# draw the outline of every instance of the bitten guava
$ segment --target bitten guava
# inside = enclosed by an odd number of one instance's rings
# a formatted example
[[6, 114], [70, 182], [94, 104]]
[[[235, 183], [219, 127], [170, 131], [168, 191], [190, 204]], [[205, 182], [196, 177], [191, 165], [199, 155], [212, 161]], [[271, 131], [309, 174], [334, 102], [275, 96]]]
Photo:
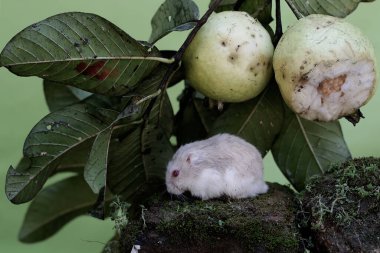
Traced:
[[270, 35], [260, 23], [245, 12], [233, 11], [226, 11], [211, 15], [209, 19], [201, 28], [185, 52], [183, 62], [186, 73], [186, 77], [194, 88], [208, 97], [218, 101], [227, 102], [241, 102], [252, 98], [258, 95], [264, 88], [271, 77], [273, 72], [272, 68], [273, 46]]
[[376, 79], [376, 65], [374, 49], [370, 41], [364, 36], [360, 30], [343, 19], [325, 15], [313, 14], [299, 20], [284, 33], [275, 50], [273, 60], [273, 65], [277, 82], [284, 100], [291, 109], [305, 119], [323, 121], [332, 121], [344, 116], [352, 114], [368, 101], [374, 95]]

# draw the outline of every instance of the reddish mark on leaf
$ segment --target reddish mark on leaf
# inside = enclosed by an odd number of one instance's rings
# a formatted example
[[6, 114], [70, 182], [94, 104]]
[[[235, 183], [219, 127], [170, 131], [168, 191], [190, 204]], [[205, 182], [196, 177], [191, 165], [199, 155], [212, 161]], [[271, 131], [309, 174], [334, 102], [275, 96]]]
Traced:
[[110, 70], [106, 69], [102, 69], [106, 62], [107, 61], [98, 61], [90, 65], [84, 62], [80, 62], [76, 67], [75, 70], [81, 73], [82, 75], [94, 77], [99, 80], [103, 80], [107, 78], [110, 73]]
[[95, 76], [95, 78], [97, 78], [99, 80], [105, 80], [107, 78], [110, 73], [111, 72], [107, 69], [104, 70]]

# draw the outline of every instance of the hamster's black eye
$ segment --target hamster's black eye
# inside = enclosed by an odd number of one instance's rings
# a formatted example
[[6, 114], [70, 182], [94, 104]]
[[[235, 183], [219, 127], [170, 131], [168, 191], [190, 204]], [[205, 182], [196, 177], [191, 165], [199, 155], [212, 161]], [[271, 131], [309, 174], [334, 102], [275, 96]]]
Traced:
[[177, 177], [179, 174], [179, 170], [173, 170], [172, 173], [172, 177]]

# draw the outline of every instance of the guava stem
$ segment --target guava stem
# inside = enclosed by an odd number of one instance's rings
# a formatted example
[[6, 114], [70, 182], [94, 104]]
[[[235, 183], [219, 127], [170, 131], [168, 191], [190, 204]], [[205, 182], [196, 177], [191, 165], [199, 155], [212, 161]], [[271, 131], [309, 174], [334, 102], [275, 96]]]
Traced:
[[274, 44], [275, 47], [278, 43], [283, 33], [282, 30], [281, 10], [280, 0], [276, 0], [275, 3], [276, 1], [276, 27], [273, 44]]
[[237, 0], [233, 8], [234, 11], [239, 11], [239, 10], [244, 2], [246, 1], [244, 0]]

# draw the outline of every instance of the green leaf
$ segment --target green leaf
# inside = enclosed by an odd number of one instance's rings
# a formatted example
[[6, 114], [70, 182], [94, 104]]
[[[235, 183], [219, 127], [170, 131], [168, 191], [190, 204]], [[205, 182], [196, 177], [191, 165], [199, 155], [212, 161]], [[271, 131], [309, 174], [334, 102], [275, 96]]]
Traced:
[[75, 152], [71, 151], [68, 155], [63, 156], [58, 165], [54, 173], [65, 172], [72, 172], [83, 173], [83, 169], [85, 166], [87, 162], [91, 148], [93, 143], [92, 141], [88, 141], [81, 144], [77, 147], [75, 148]]
[[150, 75], [159, 62], [169, 63], [170, 60], [160, 57], [159, 51], [153, 47], [146, 47], [131, 37], [115, 25], [101, 17], [94, 14], [73, 12], [56, 15], [43, 20], [24, 29], [9, 41], [0, 56], [0, 66], [6, 67], [12, 72], [21, 76], [38, 76], [50, 81], [58, 82], [73, 86], [94, 93], [112, 95], [123, 95], [132, 89], [146, 77]]
[[53, 112], [64, 108], [64, 107], [72, 105], [77, 103], [90, 96], [92, 94], [74, 87], [64, 85], [60, 83], [44, 80], [43, 82], [43, 86], [45, 98], [50, 111]]
[[121, 248], [122, 248], [118, 239], [118, 235], [116, 235], [108, 241], [105, 245], [101, 253], [122, 253]]
[[141, 151], [141, 136], [142, 130], [140, 126], [131, 132], [124, 138], [114, 143], [111, 143], [109, 155], [109, 160], [107, 174], [107, 184], [112, 192], [115, 194], [122, 195], [126, 198], [133, 196], [140, 188], [144, 184], [146, 180]]
[[164, 93], [160, 98], [157, 108], [153, 107], [148, 124], [152, 125], [152, 124], [161, 128], [162, 128], [164, 135], [165, 133], [168, 138], [173, 134], [174, 124], [174, 114], [172, 106], [169, 97], [167, 93]]
[[166, 0], [159, 8], [156, 12], [151, 21], [152, 31], [149, 41], [153, 44], [161, 38], [173, 31], [182, 31], [191, 29], [195, 26], [197, 21], [199, 17], [199, 10], [197, 5], [191, 0]]
[[166, 170], [166, 165], [172, 155], [172, 149], [169, 139], [170, 135], [167, 135], [170, 130], [171, 120], [174, 116], [168, 116], [173, 112], [166, 94], [163, 94], [165, 100], [158, 99], [156, 103], [153, 107], [148, 120], [145, 124], [131, 131], [122, 138], [115, 142], [111, 143], [110, 150], [107, 178], [107, 184], [113, 193], [120, 195], [129, 200], [134, 199], [145, 190], [149, 192], [154, 192], [155, 188], [150, 185], [147, 188], [147, 185], [153, 182], [159, 181], [161, 187], [163, 184], [163, 176]]
[[266, 89], [257, 97], [246, 102], [231, 104], [228, 108], [222, 115], [218, 117], [213, 126], [211, 131], [211, 135], [218, 133], [222, 133], [227, 132], [241, 137], [257, 147], [263, 156], [270, 150], [275, 138], [280, 131], [283, 121], [283, 110], [282, 99], [276, 84], [271, 82]]
[[153, 124], [148, 124], [144, 129], [142, 133], [142, 148], [143, 160], [144, 166], [146, 170], [146, 175], [148, 179], [155, 178], [165, 180], [165, 175], [166, 167], [169, 161], [172, 157], [174, 153], [173, 148], [168, 137], [167, 137], [162, 128], [158, 128]]
[[23, 242], [27, 242], [28, 243], [41, 241], [53, 235], [68, 222], [80, 215], [86, 214], [95, 202], [97, 197], [91, 190], [85, 182], [82, 176], [78, 175], [73, 177], [68, 178], [48, 186], [42, 190], [32, 202], [27, 211], [26, 215], [19, 233], [19, 239]]
[[207, 138], [207, 133], [203, 125], [196, 109], [192, 100], [190, 103], [180, 111], [176, 115], [175, 134], [177, 138], [177, 143], [179, 146], [198, 140]]
[[[151, 92], [156, 92], [158, 88], [163, 75], [167, 69], [167, 65], [161, 64], [156, 70], [155, 74], [143, 80], [138, 87], [133, 91], [133, 95], [121, 98], [114, 97], [108, 98], [97, 95], [93, 95], [87, 99], [80, 103], [65, 107], [46, 116], [32, 129], [25, 142], [24, 149], [24, 156], [29, 159], [28, 166], [19, 166], [15, 170], [12, 166], [8, 171], [6, 183], [6, 192], [9, 200], [15, 203], [23, 203], [32, 199], [38, 192], [46, 181], [49, 176], [56, 172], [70, 170], [82, 169], [88, 157], [89, 151], [93, 146], [93, 153], [97, 147], [99, 142], [92, 146], [94, 139], [105, 129], [113, 125], [114, 132], [116, 140], [112, 141], [117, 144], [117, 140], [122, 139], [139, 126], [142, 122], [141, 117], [150, 101]], [[147, 101], [135, 104], [142, 97], [133, 97], [137, 95], [147, 97]], [[92, 155], [89, 165], [96, 156], [97, 155]]]
[[360, 2], [373, 2], [371, 1], [349, 0], [311, 0], [307, 1], [301, 0], [286, 0], [289, 6], [297, 17], [297, 18], [301, 18], [308, 15], [313, 14], [322, 14], [334, 16], [343, 18], [350, 14], [356, 9]]
[[[253, 17], [258, 19], [263, 26], [265, 26], [269, 24], [269, 23], [273, 21], [273, 19], [271, 15], [272, 5], [272, 1], [270, 0], [252, 0], [248, 1], [244, 1], [239, 10], [240, 11], [244, 11], [248, 13]], [[237, 0], [224, 0], [219, 6], [216, 11], [217, 12], [225, 11], [229, 10], [233, 10], [235, 4], [236, 4]]]
[[309, 121], [301, 118], [297, 115], [287, 109], [285, 120], [278, 138], [272, 148], [272, 153], [275, 161], [283, 173], [297, 190], [302, 190], [310, 177], [314, 175], [323, 174], [329, 168], [330, 164], [344, 161], [352, 157], [344, 140], [342, 131], [339, 122], [319, 122]]
[[[115, 194], [121, 195], [125, 198], [135, 197], [137, 192], [142, 189], [150, 179], [148, 175], [154, 175], [157, 173], [148, 171], [144, 164], [144, 155], [143, 148], [142, 137], [144, 126], [143, 124], [136, 124], [134, 125], [129, 125], [122, 131], [114, 130], [114, 135], [118, 137], [111, 143], [109, 153], [109, 159], [107, 171], [107, 184], [110, 190]], [[161, 80], [169, 66], [162, 64], [158, 66], [155, 74], [145, 79], [135, 90], [133, 94], [141, 95], [141, 99], [149, 98], [157, 93]], [[159, 112], [160, 118], [159, 122], [162, 123], [162, 128], [165, 134], [171, 132], [172, 124], [171, 120], [173, 116], [168, 112]], [[158, 106], [156, 102], [151, 112], [150, 119], [157, 109], [165, 109], [170, 103], [165, 106]], [[160, 95], [157, 99], [158, 102], [163, 101], [159, 98], [167, 96], [166, 93]], [[128, 115], [128, 110], [133, 111], [133, 106], [122, 113]], [[145, 102], [150, 104], [150, 99]], [[170, 106], [171, 114], [172, 110]]]
[[105, 128], [109, 126], [112, 121], [117, 116], [118, 112], [109, 109], [111, 106], [106, 100], [97, 96], [93, 96], [82, 103], [73, 105], [47, 115], [32, 129], [25, 141], [24, 146], [24, 156], [29, 158], [30, 162], [29, 166], [20, 166], [16, 169], [10, 168], [7, 174], [6, 181], [6, 193], [10, 201], [14, 203], [23, 203], [31, 200], [38, 192], [51, 174], [55, 172], [61, 161], [61, 160], [74, 154], [89, 142], [92, 142], [97, 135]]
[[100, 189], [106, 186], [106, 176], [108, 160], [108, 153], [112, 132], [112, 126], [105, 129], [98, 134], [93, 144], [89, 158], [86, 165], [84, 169], [84, 177], [87, 182], [94, 193], [99, 193]]
[[175, 127], [174, 131], [177, 139], [177, 144], [178, 146], [198, 140], [203, 139], [208, 135], [205, 128], [201, 121], [201, 117], [200, 117], [195, 105], [196, 101], [193, 95], [193, 89], [188, 87], [182, 92], [179, 101], [179, 110], [175, 117]]
[[205, 99], [200, 99], [196, 97], [196, 94], [193, 101], [196, 111], [197, 111], [200, 118], [200, 120], [205, 130], [209, 135], [212, 130], [213, 130], [213, 125], [217, 119], [221, 114], [220, 113], [217, 109], [210, 109], [208, 105], [205, 104]]
[[161, 103], [156, 103], [142, 132], [141, 141], [144, 167], [146, 171], [147, 178], [156, 178], [164, 180], [165, 176], [166, 167], [173, 154], [173, 148], [170, 142], [170, 137], [172, 133], [173, 116], [173, 112], [168, 95], [162, 97], [162, 101], [158, 101]]

